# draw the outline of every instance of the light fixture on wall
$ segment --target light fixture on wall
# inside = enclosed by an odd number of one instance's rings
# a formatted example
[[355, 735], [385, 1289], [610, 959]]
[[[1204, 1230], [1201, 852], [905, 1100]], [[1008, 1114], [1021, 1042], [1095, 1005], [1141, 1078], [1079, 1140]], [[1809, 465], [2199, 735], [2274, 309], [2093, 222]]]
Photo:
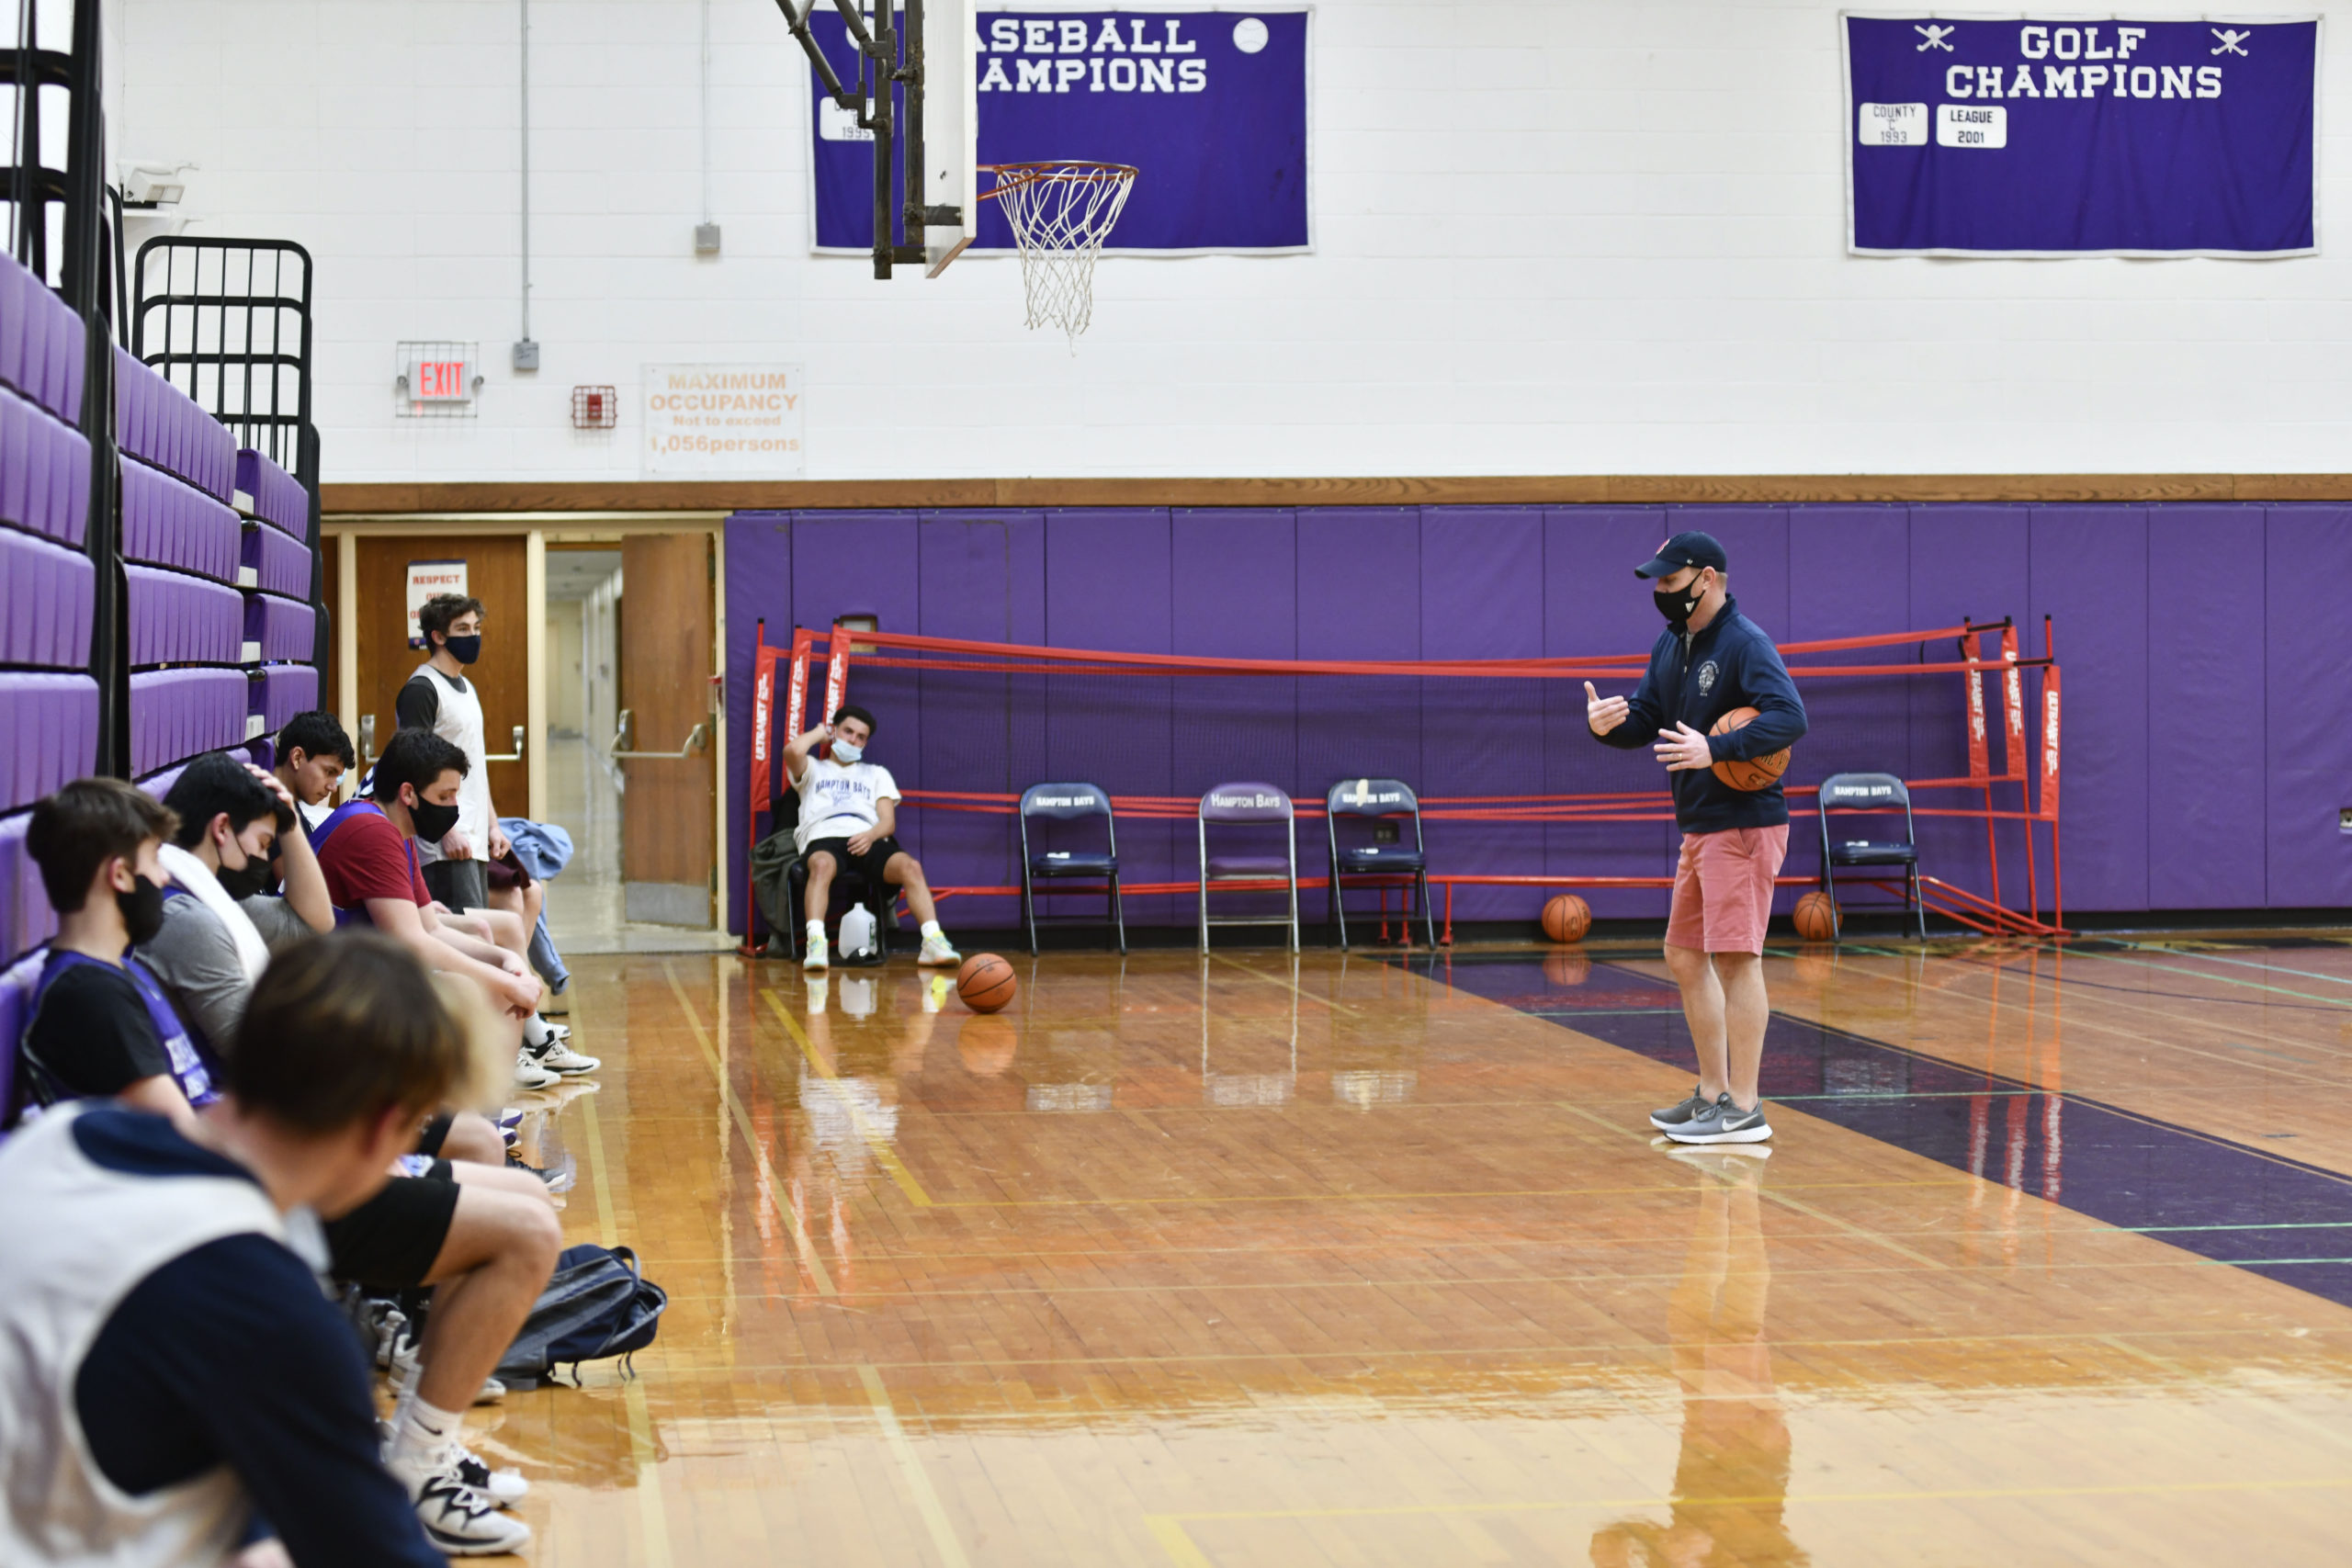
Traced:
[[571, 390], [571, 422], [574, 428], [583, 430], [616, 428], [617, 409], [616, 389], [612, 386], [575, 386]]
[[159, 163], [138, 163], [120, 165], [120, 186], [125, 208], [150, 210], [181, 202], [186, 192], [185, 172], [198, 166], [191, 163], [170, 164]]

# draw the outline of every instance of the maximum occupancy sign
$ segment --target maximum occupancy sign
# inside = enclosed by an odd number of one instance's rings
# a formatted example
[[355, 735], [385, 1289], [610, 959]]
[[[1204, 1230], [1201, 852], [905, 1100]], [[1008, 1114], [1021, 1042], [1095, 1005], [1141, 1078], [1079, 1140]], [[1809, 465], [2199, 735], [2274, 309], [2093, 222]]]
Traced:
[[1844, 15], [1849, 249], [1857, 254], [1992, 256], [2097, 255], [2275, 257], [2315, 251], [2315, 122], [2319, 18], [2152, 20], [1965, 17], [1872, 13]]

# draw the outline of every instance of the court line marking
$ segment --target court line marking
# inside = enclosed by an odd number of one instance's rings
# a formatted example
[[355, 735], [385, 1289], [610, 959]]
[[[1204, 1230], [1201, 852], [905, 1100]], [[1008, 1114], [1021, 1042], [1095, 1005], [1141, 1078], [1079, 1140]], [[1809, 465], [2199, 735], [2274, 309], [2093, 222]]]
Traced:
[[786, 1201], [766, 1150], [758, 1138], [747, 1112], [724, 1073], [706, 1031], [670, 961], [664, 958], [661, 967], [733, 1121], [755, 1161], [760, 1193], [791, 1235], [798, 1262], [808, 1270], [821, 1296], [836, 1297], [840, 1293], [808, 1235], [791, 1205]]
[[2148, 959], [2076, 950], [2067, 953], [2070, 957], [2116, 963], [2189, 978], [2200, 979], [2218, 984], [2250, 988], [2321, 1003], [2326, 1006], [2342, 1009], [2352, 1008], [2352, 1001], [2229, 976], [2213, 976], [2174, 964], [2165, 964]]
[[1294, 981], [1264, 971], [1212, 950], [1204, 956], [1214, 962], [1224, 964], [1255, 978], [1288, 990], [1299, 998], [1351, 1017], [1363, 1017], [1359, 1010], [1305, 990]]
[[878, 1371], [870, 1363], [862, 1361], [854, 1364], [888, 1447], [899, 1466], [937, 1553], [947, 1568], [969, 1568], [967, 1558], [918, 1453], [899, 1420]]
[[1617, 1510], [1665, 1507], [1747, 1507], [1833, 1503], [1865, 1503], [2163, 1495], [2175, 1494], [2262, 1493], [2352, 1488], [2352, 1476], [2223, 1482], [2188, 1482], [2098, 1486], [2062, 1486], [1833, 1493], [1780, 1493], [1716, 1496], [1663, 1496], [1391, 1506], [1348, 1508], [1246, 1510], [1144, 1515], [1145, 1522], [1179, 1568], [1201, 1568], [1209, 1562], [1184, 1528], [1187, 1524], [1216, 1522], [1443, 1517], [1585, 1509]]
[[[623, 1400], [637, 1483], [635, 1488], [641, 1535], [649, 1568], [671, 1568], [673, 1558], [650, 1412], [641, 1378], [631, 1376], [623, 1383]], [[608, 1172], [608, 1159], [593, 1094], [580, 1099], [582, 1120], [595, 1159], [591, 1179], [596, 1205], [600, 1244], [610, 1249], [621, 1244]]]
[[[901, 1160], [887, 1138], [869, 1124], [853, 1100], [844, 1097], [841, 1102], [876, 1160], [887, 1171], [905, 1196], [918, 1208], [936, 1207], [933, 1199]], [[841, 1080], [816, 1051], [810, 1039], [772, 990], [760, 993], [792, 1038], [811, 1070], [827, 1082], [838, 1084]]]
[[[1686, 1190], [1678, 1184], [1656, 1183], [1634, 1186], [1506, 1190], [1371, 1192], [1305, 1192], [1287, 1194], [1097, 1196], [1049, 1199], [934, 1200], [930, 1206], [943, 1210], [1093, 1207], [1302, 1202], [1369, 1203], [1466, 1200], [1571, 1198], [1635, 1194], [1682, 1194]], [[1981, 1179], [1957, 1171], [1950, 1179], [1803, 1183], [1807, 1190], [1833, 1190], [1885, 1189], [1905, 1190], [1964, 1186]]]
[[[2182, 956], [2204, 961], [2254, 968], [2268, 973], [2286, 974], [2340, 985], [2352, 986], [2352, 978], [2228, 957], [2215, 953], [2182, 953]], [[2138, 942], [2123, 942], [2133, 951], [2180, 952], [2177, 949], [2155, 947]]]

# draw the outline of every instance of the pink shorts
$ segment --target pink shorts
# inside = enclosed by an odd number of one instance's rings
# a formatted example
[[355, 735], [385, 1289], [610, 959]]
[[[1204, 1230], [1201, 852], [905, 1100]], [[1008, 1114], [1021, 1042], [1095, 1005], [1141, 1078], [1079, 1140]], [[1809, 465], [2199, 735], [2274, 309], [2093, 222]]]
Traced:
[[1789, 829], [1785, 824], [1687, 835], [1681, 840], [1666, 940], [1667, 945], [1716, 952], [1762, 953], [1774, 891], [1774, 880], [1786, 855]]

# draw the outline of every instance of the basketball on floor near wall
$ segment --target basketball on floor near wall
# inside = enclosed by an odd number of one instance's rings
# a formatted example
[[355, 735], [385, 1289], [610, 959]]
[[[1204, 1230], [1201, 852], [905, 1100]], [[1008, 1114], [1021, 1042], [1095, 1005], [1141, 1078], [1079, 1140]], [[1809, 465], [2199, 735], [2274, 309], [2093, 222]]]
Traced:
[[1001, 956], [992, 953], [978, 953], [965, 961], [957, 976], [957, 993], [967, 1007], [978, 1013], [993, 1013], [1001, 1010], [1014, 998], [1017, 988], [1013, 969]]
[[1820, 891], [1811, 891], [1801, 897], [1794, 907], [1793, 920], [1800, 938], [1808, 942], [1826, 942], [1834, 940], [1837, 934], [1835, 909], [1828, 897]]
[[1542, 914], [1542, 927], [1546, 938], [1554, 942], [1571, 943], [1580, 941], [1590, 929], [1591, 916], [1589, 905], [1579, 896], [1563, 894], [1553, 897], [1544, 905]]
[[[1713, 764], [1713, 772], [1726, 786], [1744, 791], [1761, 790], [1781, 778], [1790, 765], [1791, 750], [1785, 748], [1766, 756], [1746, 760], [1721, 760]], [[1725, 712], [1711, 728], [1710, 735], [1724, 734], [1742, 728], [1758, 716], [1758, 709], [1743, 706]]]

